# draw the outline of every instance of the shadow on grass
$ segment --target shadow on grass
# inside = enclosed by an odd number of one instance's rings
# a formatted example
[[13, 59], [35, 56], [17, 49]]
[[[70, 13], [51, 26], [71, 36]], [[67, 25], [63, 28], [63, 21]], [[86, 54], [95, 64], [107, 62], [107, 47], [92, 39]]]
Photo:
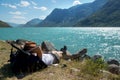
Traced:
[[[32, 73], [34, 73], [34, 72], [25, 73], [21, 73], [20, 75], [20, 73], [16, 74], [13, 73], [11, 67], [12, 66], [8, 63], [9, 64], [4, 64], [0, 69], [0, 80], [6, 80], [6, 78], [11, 78], [16, 77], [17, 79], [21, 79], [28, 75]], [[44, 69], [42, 69], [38, 70], [38, 71], [42, 71]], [[36, 71], [37, 72], [36, 70], [35, 73]]]
[[0, 69], [0, 80], [6, 80], [6, 78], [10, 78], [15, 77], [18, 79], [22, 79], [23, 78], [27, 75], [28, 75], [28, 73], [26, 74], [15, 74], [12, 72], [11, 65], [10, 64], [7, 64], [3, 65]]
[[2, 80], [9, 77], [10, 78], [14, 76], [15, 76], [12, 72], [10, 65], [11, 64], [4, 64], [0, 69], [0, 80]]
[[15, 74], [12, 72], [11, 65], [10, 64], [7, 64], [3, 65], [0, 69], [0, 80], [6, 80], [6, 78], [10, 78], [15, 77], [18, 79], [21, 79], [28, 75], [28, 73], [20, 74]]

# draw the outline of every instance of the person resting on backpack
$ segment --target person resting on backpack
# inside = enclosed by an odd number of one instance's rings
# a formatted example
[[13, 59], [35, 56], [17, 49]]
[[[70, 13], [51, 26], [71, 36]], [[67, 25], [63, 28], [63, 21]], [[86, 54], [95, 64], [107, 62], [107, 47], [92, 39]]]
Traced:
[[38, 56], [45, 64], [49, 66], [50, 65], [59, 63], [61, 58], [62, 58], [62, 53], [64, 52], [60, 51], [54, 51], [44, 52], [41, 48], [41, 46], [37, 46], [36, 43], [32, 42], [27, 42], [29, 43], [26, 43], [23, 49], [25, 51], [27, 51], [31, 53], [31, 55]]
[[17, 73], [22, 71], [23, 72], [28, 71], [29, 73], [29, 71], [31, 72], [35, 71], [39, 69], [43, 69], [47, 67], [48, 66], [53, 65], [51, 64], [56, 64], [60, 63], [61, 58], [64, 59], [72, 59], [70, 60], [78, 58], [85, 54], [87, 51], [87, 49], [84, 49], [75, 54], [72, 54], [68, 55], [67, 46], [63, 46], [65, 47], [63, 48], [59, 51], [55, 50], [49, 51], [45, 51], [41, 49], [41, 46], [36, 46], [38, 45], [34, 42], [26, 42], [22, 49], [18, 48], [17, 46], [12, 43], [10, 43], [12, 47], [16, 48], [18, 50], [14, 53], [12, 50], [11, 53], [9, 62], [10, 61], [12, 65], [11, 67], [12, 67], [13, 72]]
[[87, 51], [87, 49], [84, 49], [80, 51], [75, 54], [70, 54], [67, 50], [67, 46], [64, 46], [63, 49], [62, 47], [60, 51], [51, 51], [47, 52], [42, 50], [41, 47], [42, 46], [37, 46], [36, 43], [32, 42], [27, 42], [29, 43], [26, 43], [23, 50], [25, 50], [29, 51], [32, 55], [37, 56], [47, 65], [50, 66], [48, 65], [56, 64], [60, 62], [60, 59], [74, 59], [78, 58], [83, 55], [85, 55], [85, 54]]

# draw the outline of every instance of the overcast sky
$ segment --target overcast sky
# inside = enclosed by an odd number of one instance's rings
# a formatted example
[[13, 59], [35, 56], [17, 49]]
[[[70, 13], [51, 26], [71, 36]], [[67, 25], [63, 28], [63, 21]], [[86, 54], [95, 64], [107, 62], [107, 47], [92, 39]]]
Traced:
[[20, 24], [25, 23], [30, 20], [34, 18], [38, 18], [43, 19], [52, 12], [52, 10], [56, 8], [60, 8], [62, 9], [67, 8], [80, 4], [89, 3], [87, 2], [92, 2], [95, 0], [0, 0], [0, 20], [2, 20], [8, 22], [18, 23]]

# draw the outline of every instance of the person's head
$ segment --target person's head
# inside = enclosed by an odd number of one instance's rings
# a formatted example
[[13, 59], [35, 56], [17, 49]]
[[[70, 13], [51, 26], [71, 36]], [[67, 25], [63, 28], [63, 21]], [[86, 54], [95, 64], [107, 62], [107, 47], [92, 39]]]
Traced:
[[37, 46], [35, 42], [26, 42], [24, 47], [23, 50], [28, 51], [36, 47]]
[[27, 42], [25, 45], [23, 50], [28, 51], [32, 54], [36, 54], [34, 55], [38, 54], [36, 55], [39, 56], [41, 59], [42, 55], [42, 52], [43, 54], [41, 47], [42, 46], [36, 46], [38, 45], [34, 42]]

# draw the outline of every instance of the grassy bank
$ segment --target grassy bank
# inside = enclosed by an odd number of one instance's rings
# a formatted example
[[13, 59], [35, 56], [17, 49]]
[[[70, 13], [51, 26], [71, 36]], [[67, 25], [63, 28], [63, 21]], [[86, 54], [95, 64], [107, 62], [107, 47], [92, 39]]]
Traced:
[[[106, 71], [105, 72], [106, 66], [106, 64], [93, 63], [92, 61], [88, 60], [84, 60], [83, 62], [73, 61], [69, 61], [61, 60], [60, 64], [56, 66], [50, 66], [47, 68], [46, 69], [35, 72], [34, 73], [26, 74], [27, 75], [23, 77], [22, 80], [120, 80], [120, 75], [118, 75], [112, 74]], [[13, 74], [12, 73], [10, 67], [9, 62], [6, 62], [9, 60], [10, 50], [11, 46], [6, 43], [2, 41], [0, 41], [0, 80], [17, 80], [17, 79], [22, 77], [20, 75], [16, 76]]]

